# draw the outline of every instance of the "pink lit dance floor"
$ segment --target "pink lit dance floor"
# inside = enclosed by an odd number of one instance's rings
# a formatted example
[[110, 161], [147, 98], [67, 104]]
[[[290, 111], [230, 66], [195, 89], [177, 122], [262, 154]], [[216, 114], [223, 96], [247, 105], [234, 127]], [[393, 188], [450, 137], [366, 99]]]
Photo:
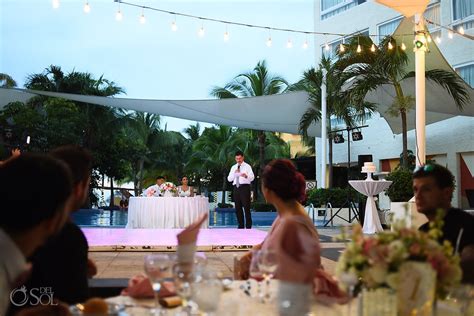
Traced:
[[[175, 251], [177, 242], [176, 235], [182, 230], [178, 229], [139, 229], [97, 228], [82, 228], [88, 240], [90, 251]], [[213, 229], [202, 229], [199, 235], [197, 244], [199, 251], [233, 251], [246, 250], [250, 248], [254, 245], [262, 242], [265, 237], [267, 232], [256, 229], [236, 229], [217, 228]]]

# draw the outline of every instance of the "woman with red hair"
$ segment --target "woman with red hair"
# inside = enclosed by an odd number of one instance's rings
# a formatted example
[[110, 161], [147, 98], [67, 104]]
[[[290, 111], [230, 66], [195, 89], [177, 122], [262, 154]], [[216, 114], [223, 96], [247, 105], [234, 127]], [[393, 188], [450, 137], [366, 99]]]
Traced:
[[[318, 233], [312, 221], [307, 214], [302, 204], [306, 197], [305, 192], [306, 185], [304, 177], [296, 168], [290, 160], [280, 159], [271, 162], [266, 166], [262, 174], [262, 192], [267, 202], [274, 205], [278, 213], [277, 217], [263, 243], [255, 247], [254, 249], [271, 250], [277, 253], [278, 259], [278, 267], [274, 278], [284, 281], [302, 284], [312, 284], [315, 293], [320, 299], [331, 298], [343, 302], [346, 298], [346, 294], [339, 290], [337, 283], [330, 275], [323, 271], [321, 264], [319, 238]], [[247, 279], [252, 252], [249, 252], [240, 259], [240, 278]]]

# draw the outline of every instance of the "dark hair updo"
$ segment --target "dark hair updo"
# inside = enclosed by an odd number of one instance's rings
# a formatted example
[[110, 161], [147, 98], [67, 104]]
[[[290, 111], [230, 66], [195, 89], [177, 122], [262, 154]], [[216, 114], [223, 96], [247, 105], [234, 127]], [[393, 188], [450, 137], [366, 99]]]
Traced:
[[283, 200], [289, 200], [294, 199], [300, 202], [304, 201], [306, 197], [305, 189], [306, 187], [305, 177], [299, 172], [291, 161], [287, 159], [278, 159], [272, 161], [265, 167], [262, 175], [263, 185], [274, 192]]

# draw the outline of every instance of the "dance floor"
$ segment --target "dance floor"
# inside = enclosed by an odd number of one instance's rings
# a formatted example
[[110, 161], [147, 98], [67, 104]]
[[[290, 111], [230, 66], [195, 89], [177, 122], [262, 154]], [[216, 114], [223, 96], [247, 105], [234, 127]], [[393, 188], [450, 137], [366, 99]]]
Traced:
[[[177, 243], [176, 236], [181, 230], [179, 229], [131, 229], [109, 228], [82, 228], [89, 243], [90, 251], [175, 251]], [[199, 251], [232, 251], [247, 250], [256, 244], [261, 243], [268, 232], [256, 229], [214, 228], [216, 229], [201, 229], [197, 243]]]

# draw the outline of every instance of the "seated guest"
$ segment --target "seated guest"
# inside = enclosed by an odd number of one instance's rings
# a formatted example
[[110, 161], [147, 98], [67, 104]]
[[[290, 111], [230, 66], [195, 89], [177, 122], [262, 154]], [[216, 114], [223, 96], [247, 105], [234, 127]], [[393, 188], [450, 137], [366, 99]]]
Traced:
[[[51, 287], [54, 293], [54, 297], [69, 304], [73, 304], [85, 301], [89, 297], [88, 284], [88, 278], [96, 274], [97, 270], [95, 265], [88, 257], [88, 244], [85, 236], [81, 229], [69, 218], [65, 225], [57, 235], [53, 237], [31, 257], [33, 266], [31, 277], [26, 284], [27, 289], [43, 287]], [[92, 157], [89, 152], [79, 146], [63, 146], [52, 151], [50, 155], [65, 163], [72, 172], [73, 182], [73, 189], [70, 202], [67, 207], [67, 211], [71, 214], [83, 206], [89, 194], [89, 184], [91, 179]]]
[[[320, 254], [320, 249], [318, 233], [312, 221], [308, 216], [301, 202], [305, 199], [305, 180], [303, 175], [298, 172], [290, 160], [281, 159], [270, 162], [265, 168], [262, 174], [262, 191], [267, 202], [273, 204], [277, 210], [278, 215], [263, 243], [255, 247], [256, 249], [271, 250], [275, 251], [279, 258], [279, 264], [275, 274], [275, 278], [285, 281], [299, 283], [313, 284], [315, 293], [336, 298], [345, 299], [345, 294], [340, 291], [335, 281], [322, 270]], [[241, 278], [248, 278], [249, 267], [253, 253], [249, 252], [240, 259]]]
[[[26, 281], [31, 267], [27, 263], [26, 259], [34, 253], [38, 247], [45, 243], [48, 238], [59, 231], [63, 227], [68, 215], [66, 208], [72, 191], [71, 186], [72, 182], [70, 172], [65, 164], [49, 156], [26, 153], [3, 164], [0, 168], [0, 195], [2, 199], [2, 212], [0, 219], [0, 315], [5, 315], [9, 303], [11, 290], [20, 286]], [[38, 185], [25, 189], [25, 185], [33, 180], [38, 181]], [[50, 315], [56, 314], [52, 309]], [[25, 299], [20, 296], [20, 300]]]
[[154, 197], [162, 196], [162, 187], [163, 185], [166, 181], [165, 177], [161, 176], [158, 176], [156, 180], [156, 184], [153, 185], [147, 188], [142, 194], [142, 196], [156, 196]]
[[[474, 216], [460, 209], [451, 207], [451, 202], [455, 185], [454, 184], [454, 177], [448, 169], [436, 164], [428, 164], [416, 170], [413, 175], [413, 186], [417, 210], [428, 218], [429, 222], [421, 226], [419, 230], [428, 231], [430, 227], [430, 223], [434, 222], [437, 217], [438, 212], [441, 212], [441, 216], [444, 222], [442, 229], [442, 235], [439, 241], [450, 241], [453, 247], [458, 250], [461, 255], [461, 265], [465, 276], [472, 275], [474, 268], [473, 256], [474, 244]], [[466, 271], [467, 267], [472, 271]], [[472, 263], [467, 265], [466, 261]]]
[[10, 160], [15, 158], [19, 156], [21, 153], [20, 149], [18, 148], [14, 148], [12, 149], [11, 150], [11, 156], [4, 160], [0, 161], [0, 166], [4, 164]]
[[183, 197], [190, 197], [194, 196], [193, 187], [188, 185], [188, 178], [187, 176], [183, 176], [181, 180], [181, 185], [177, 187], [178, 196]]

